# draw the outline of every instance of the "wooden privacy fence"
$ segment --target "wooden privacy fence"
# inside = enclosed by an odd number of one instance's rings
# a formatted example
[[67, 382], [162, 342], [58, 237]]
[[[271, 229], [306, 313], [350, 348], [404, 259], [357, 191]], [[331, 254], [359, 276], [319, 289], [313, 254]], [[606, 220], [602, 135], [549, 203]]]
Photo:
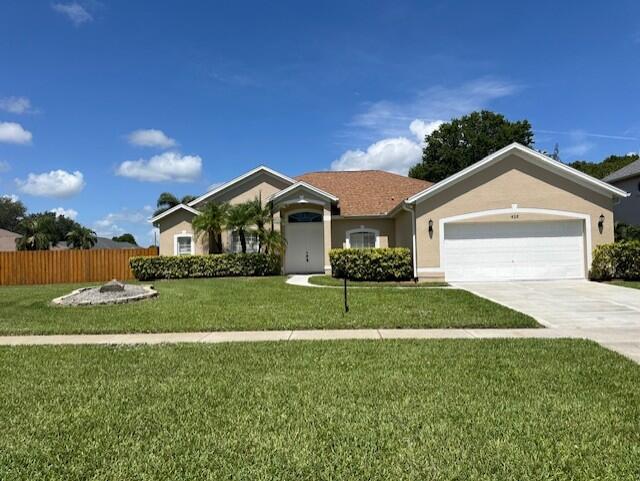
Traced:
[[128, 249], [69, 250], [0, 252], [0, 285], [46, 284], [53, 283], [74, 283], [104, 281], [115, 279], [121, 280], [132, 279], [133, 275], [129, 267], [129, 258], [136, 256], [158, 256], [158, 247], [148, 247], [150, 248]]

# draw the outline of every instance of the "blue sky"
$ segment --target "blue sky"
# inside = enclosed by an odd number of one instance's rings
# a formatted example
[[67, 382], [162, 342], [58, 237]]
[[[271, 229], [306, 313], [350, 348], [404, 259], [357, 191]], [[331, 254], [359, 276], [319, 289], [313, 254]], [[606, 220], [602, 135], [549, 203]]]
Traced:
[[558, 141], [562, 160], [599, 160], [610, 154], [640, 150], [640, 5], [637, 1], [591, 2], [538, 1], [523, 8], [522, 2], [430, 1], [349, 2], [271, 2], [2, 0], [0, 14], [0, 194], [18, 196], [31, 211], [62, 209], [105, 236], [132, 231], [142, 244], [149, 243], [151, 227], [146, 221], [160, 191], [198, 194], [262, 163], [292, 176], [309, 170], [379, 168], [403, 172], [420, 157], [420, 138], [441, 122], [482, 107], [500, 112], [512, 120], [527, 118], [536, 130], [536, 148], [551, 150]]

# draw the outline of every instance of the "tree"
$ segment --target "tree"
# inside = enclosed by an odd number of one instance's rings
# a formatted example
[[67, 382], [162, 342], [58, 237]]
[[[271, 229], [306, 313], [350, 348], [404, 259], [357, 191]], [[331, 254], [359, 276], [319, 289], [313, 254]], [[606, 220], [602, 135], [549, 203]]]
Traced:
[[55, 245], [51, 240], [51, 235], [52, 229], [50, 217], [43, 217], [31, 216], [19, 222], [17, 229], [23, 236], [16, 240], [16, 247], [18, 251], [29, 250], [48, 250], [52, 244]]
[[262, 205], [261, 197], [256, 197], [253, 201], [249, 201], [251, 213], [252, 211], [253, 223], [255, 224], [258, 235], [258, 250], [262, 250], [263, 239], [267, 230], [268, 225], [272, 231], [273, 227], [272, 225], [273, 219], [271, 208], [267, 205]]
[[14, 200], [9, 197], [0, 197], [0, 228], [15, 232], [19, 223], [26, 215], [26, 208], [22, 202], [18, 200]]
[[181, 204], [186, 204], [197, 198], [192, 195], [186, 195], [179, 199], [173, 194], [168, 192], [162, 192], [159, 197], [156, 204], [157, 208], [153, 215], [155, 216], [177, 205]]
[[227, 227], [238, 234], [240, 240], [242, 253], [246, 253], [246, 234], [250, 225], [254, 224], [255, 220], [253, 205], [251, 201], [235, 205], [234, 205], [229, 208], [227, 220]]
[[123, 235], [111, 237], [113, 241], [130, 243], [134, 245], [138, 245], [133, 235], [129, 233], [124, 233]]
[[97, 244], [97, 237], [96, 233], [92, 230], [85, 227], [79, 226], [70, 231], [67, 235], [67, 240], [73, 249], [90, 249]]
[[580, 160], [569, 164], [572, 167], [596, 178], [601, 179], [616, 171], [637, 160], [640, 158], [640, 154], [628, 154], [626, 155], [610, 155], [602, 161], [598, 163]]
[[425, 145], [423, 152], [422, 161], [410, 169], [409, 176], [434, 182], [439, 182], [511, 143], [516, 142], [528, 146], [533, 145], [533, 134], [530, 123], [526, 120], [512, 122], [506, 119], [503, 115], [488, 111], [479, 111], [462, 117], [443, 124], [436, 130], [425, 137]]
[[225, 203], [208, 202], [200, 209], [200, 213], [192, 219], [192, 225], [195, 237], [199, 238], [203, 235], [207, 235], [209, 250], [209, 254], [218, 253], [222, 252], [222, 230], [227, 226], [228, 216], [230, 209], [229, 204]]
[[279, 255], [283, 254], [286, 248], [287, 242], [283, 235], [279, 232], [275, 230], [271, 229], [267, 229], [260, 233], [259, 232], [260, 248], [267, 254], [271, 253]]

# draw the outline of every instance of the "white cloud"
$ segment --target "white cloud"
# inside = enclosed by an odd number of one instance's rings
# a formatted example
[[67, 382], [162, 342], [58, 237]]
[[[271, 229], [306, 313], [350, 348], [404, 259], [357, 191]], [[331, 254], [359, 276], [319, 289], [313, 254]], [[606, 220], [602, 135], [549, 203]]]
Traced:
[[82, 6], [75, 2], [70, 3], [57, 3], [52, 5], [53, 10], [62, 14], [68, 17], [76, 27], [93, 20], [93, 16]]
[[32, 173], [28, 174], [28, 178], [25, 180], [16, 179], [16, 183], [20, 191], [27, 194], [35, 196], [62, 198], [70, 197], [79, 193], [84, 188], [85, 184], [82, 173], [78, 171], [72, 173], [62, 170], [54, 170], [47, 173], [37, 174]]
[[97, 220], [93, 224], [93, 228], [99, 236], [111, 238], [112, 237], [121, 235], [127, 232], [133, 234], [136, 239], [141, 245], [152, 244], [155, 229], [149, 229], [149, 218], [154, 210], [151, 206], [145, 206], [141, 209], [135, 210], [126, 209], [113, 213], [109, 213], [102, 218]]
[[460, 116], [485, 107], [494, 100], [515, 94], [521, 88], [515, 84], [490, 78], [481, 78], [453, 88], [438, 86], [432, 87], [422, 91], [409, 100], [401, 102], [394, 102], [386, 100], [370, 103], [364, 112], [356, 115], [349, 124], [349, 128], [376, 136], [395, 136], [402, 135], [406, 130], [406, 126], [415, 119], [423, 119], [427, 122], [434, 122], [444, 119], [448, 120], [454, 117]]
[[31, 142], [32, 138], [32, 133], [24, 129], [20, 124], [12, 122], [0, 122], [0, 142], [20, 144], [27, 144]]
[[156, 147], [165, 149], [173, 147], [177, 145], [177, 142], [173, 139], [167, 136], [163, 131], [156, 129], [141, 129], [131, 132], [128, 136], [129, 144], [145, 147]]
[[193, 155], [182, 155], [177, 152], [166, 152], [161, 154], [153, 156], [149, 160], [141, 159], [133, 161], [124, 161], [118, 168], [116, 173], [121, 176], [128, 177], [143, 181], [152, 182], [172, 181], [179, 182], [191, 182], [196, 180], [200, 176], [202, 169], [202, 160], [199, 156]]
[[71, 209], [66, 209], [62, 207], [56, 207], [58, 208], [51, 209], [50, 212], [55, 213], [57, 217], [62, 216], [63, 216], [70, 219], [75, 220], [78, 214], [77, 210]]
[[0, 109], [13, 114], [22, 114], [27, 113], [31, 111], [31, 104], [29, 99], [25, 97], [7, 97], [3, 98], [0, 98]]
[[429, 135], [440, 127], [445, 122], [441, 120], [437, 120], [429, 122], [419, 119], [414, 119], [409, 126], [409, 130], [414, 134], [419, 142], [422, 143], [424, 142], [426, 136]]
[[[489, 78], [482, 78], [454, 88], [435, 86], [421, 92], [408, 101], [394, 102], [385, 100], [368, 104], [365, 111], [355, 116], [348, 125], [347, 137], [365, 139], [369, 141], [380, 139], [370, 144], [366, 150], [348, 150], [330, 165], [333, 170], [381, 169], [406, 175], [410, 167], [416, 164], [421, 158], [425, 137], [437, 129], [447, 120], [484, 108], [493, 100], [515, 94], [520, 88], [514, 84]], [[407, 137], [407, 129], [415, 136], [416, 141]]]
[[20, 200], [18, 196], [14, 194], [10, 194], [6, 195], [2, 195], [1, 197], [6, 199], [10, 199], [13, 202], [17, 202]]
[[384, 170], [405, 175], [408, 171], [410, 167], [417, 163], [420, 159], [422, 154], [422, 147], [415, 142], [404, 137], [390, 138], [381, 140], [369, 146], [366, 151], [358, 150], [349, 150], [331, 164], [331, 170], [364, 170], [369, 169]]
[[9, 171], [10, 170], [10, 166], [8, 162], [0, 160], [0, 173], [4, 173]]

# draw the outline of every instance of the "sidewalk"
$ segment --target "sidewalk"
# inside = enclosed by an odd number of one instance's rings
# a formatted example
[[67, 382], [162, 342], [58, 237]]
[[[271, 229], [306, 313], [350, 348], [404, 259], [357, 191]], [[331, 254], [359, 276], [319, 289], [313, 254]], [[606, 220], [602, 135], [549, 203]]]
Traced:
[[167, 333], [111, 334], [0, 336], [0, 346], [37, 345], [117, 345], [179, 343], [214, 343], [237, 342], [282, 341], [353, 340], [359, 339], [382, 340], [407, 339], [480, 339], [565, 338], [590, 339], [635, 361], [640, 364], [640, 329], [635, 329], [346, 329], [342, 330], [304, 330], [258, 331], [202, 332]]

